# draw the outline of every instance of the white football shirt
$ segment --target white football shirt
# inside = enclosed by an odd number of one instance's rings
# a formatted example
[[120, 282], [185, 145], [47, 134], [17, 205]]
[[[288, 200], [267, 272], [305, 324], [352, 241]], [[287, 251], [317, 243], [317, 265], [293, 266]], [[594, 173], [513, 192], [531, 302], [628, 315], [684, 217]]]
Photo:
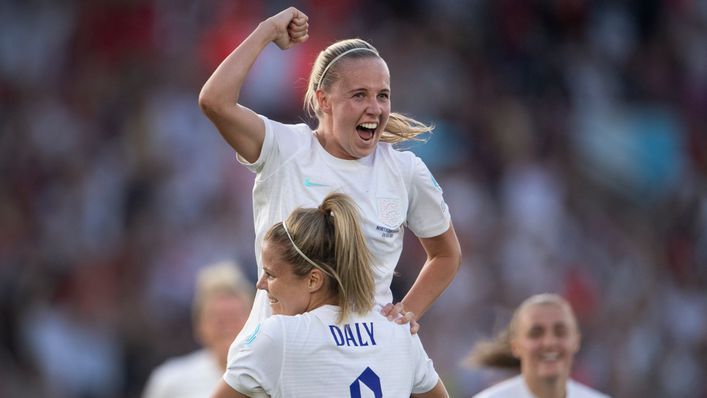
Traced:
[[[392, 302], [391, 281], [403, 247], [403, 226], [407, 227], [418, 237], [426, 238], [440, 235], [450, 228], [450, 217], [441, 189], [424, 163], [411, 152], [395, 150], [390, 144], [379, 143], [374, 153], [362, 159], [346, 160], [334, 157], [323, 148], [311, 129], [305, 124], [290, 125], [276, 122], [261, 116], [267, 129], [259, 158], [251, 165], [239, 157], [239, 161], [256, 174], [253, 197], [255, 232], [255, 250], [258, 269], [258, 276], [262, 275], [261, 248], [263, 236], [274, 224], [283, 220], [297, 207], [317, 207], [328, 193], [335, 192], [348, 194], [359, 207], [364, 236], [374, 259], [375, 303], [386, 304]], [[258, 324], [271, 314], [266, 293], [258, 290], [249, 318], [234, 344], [242, 342], [244, 337], [250, 335]]]
[[207, 397], [211, 395], [222, 375], [222, 371], [213, 355], [204, 348], [186, 355], [170, 359], [153, 370], [144, 389], [142, 398], [190, 398]]
[[[530, 391], [524, 381], [522, 374], [509, 379], [492, 386], [473, 396], [473, 398], [536, 398]], [[608, 396], [572, 380], [568, 380], [567, 387], [567, 398], [610, 398]]]
[[398, 325], [379, 314], [378, 307], [365, 316], [353, 316], [342, 325], [336, 324], [339, 306], [325, 305], [307, 313], [295, 316], [273, 316], [265, 320], [238, 350], [234, 353], [223, 379], [234, 389], [248, 396], [297, 397], [347, 397], [355, 398], [384, 396], [388, 398], [409, 397], [411, 393], [424, 393], [434, 388], [439, 379], [431, 361], [425, 352], [417, 335], [410, 335], [409, 325]]

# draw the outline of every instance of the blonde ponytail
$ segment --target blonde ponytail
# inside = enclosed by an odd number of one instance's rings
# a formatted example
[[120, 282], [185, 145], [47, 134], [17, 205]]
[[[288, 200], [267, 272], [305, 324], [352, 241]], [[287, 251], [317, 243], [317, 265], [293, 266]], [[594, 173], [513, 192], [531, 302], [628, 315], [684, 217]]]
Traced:
[[380, 141], [393, 144], [411, 140], [414, 141], [426, 141], [425, 139], [417, 136], [426, 133], [431, 133], [434, 128], [432, 125], [426, 125], [410, 117], [397, 113], [391, 113], [385, 128]]
[[356, 205], [348, 195], [338, 193], [328, 194], [318, 208], [297, 208], [283, 222], [275, 224], [265, 235], [264, 240], [279, 245], [282, 249], [283, 260], [292, 265], [294, 274], [301, 276], [308, 274], [314, 267], [320, 270], [327, 276], [326, 288], [334, 295], [341, 310], [337, 322], [342, 323], [353, 313], [364, 315], [372, 309], [374, 302], [375, 285], [372, 267], [372, 257], [367, 247], [363, 234]]
[[510, 334], [508, 328], [498, 334], [494, 339], [480, 342], [476, 344], [471, 352], [463, 362], [470, 367], [484, 367], [505, 368], [518, 370], [521, 366], [520, 360], [513, 355], [510, 343]]
[[341, 194], [331, 194], [324, 199], [319, 209], [329, 216], [333, 224], [335, 255], [335, 271], [341, 282], [341, 288], [338, 299], [341, 310], [341, 320], [346, 319], [351, 311], [363, 315], [372, 308], [374, 301], [374, 279], [372, 269], [372, 259], [363, 235], [356, 206], [348, 196]]

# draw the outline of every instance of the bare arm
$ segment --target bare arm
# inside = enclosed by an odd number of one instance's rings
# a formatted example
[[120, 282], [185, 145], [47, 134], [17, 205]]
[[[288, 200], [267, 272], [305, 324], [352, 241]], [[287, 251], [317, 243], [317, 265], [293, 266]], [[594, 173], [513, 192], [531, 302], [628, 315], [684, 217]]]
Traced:
[[248, 398], [248, 396], [242, 394], [231, 387], [222, 379], [221, 379], [218, 384], [215, 391], [211, 396], [211, 398]]
[[308, 17], [293, 6], [260, 23], [256, 29], [220, 64], [202, 88], [199, 97], [199, 106], [206, 116], [212, 121], [229, 145], [234, 148], [239, 155], [249, 162], [257, 161], [264, 140], [265, 128], [264, 124], [253, 111], [237, 103], [241, 89], [246, 77], [257, 58], [266, 46], [272, 41], [283, 50], [308, 40]]
[[404, 310], [413, 312], [416, 320], [422, 316], [442, 293], [452, 281], [458, 270], [461, 263], [461, 248], [453, 227], [450, 223], [449, 229], [441, 235], [430, 238], [420, 238], [421, 243], [427, 255], [427, 259], [413, 285], [402, 301]]
[[449, 398], [448, 393], [444, 385], [440, 379], [436, 386], [431, 390], [425, 393], [419, 394], [412, 394], [411, 397], [416, 398]]

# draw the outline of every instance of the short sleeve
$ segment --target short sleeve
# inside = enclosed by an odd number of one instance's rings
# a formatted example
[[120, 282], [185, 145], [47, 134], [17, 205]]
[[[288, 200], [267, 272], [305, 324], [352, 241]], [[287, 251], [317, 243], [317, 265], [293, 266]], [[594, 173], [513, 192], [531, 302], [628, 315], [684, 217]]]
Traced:
[[238, 154], [237, 161], [253, 172], [266, 177], [279, 168], [284, 161], [292, 156], [304, 145], [311, 139], [312, 133], [311, 129], [305, 124], [285, 124], [271, 120], [262, 115], [258, 115], [264, 123], [265, 127], [265, 134], [263, 144], [258, 158], [254, 163], [249, 163]]
[[167, 387], [169, 383], [168, 376], [165, 371], [164, 364], [154, 370], [151, 374], [145, 387], [142, 394], [142, 398], [165, 398], [169, 396], [169, 392]]
[[229, 360], [226, 371], [223, 377], [226, 383], [240, 393], [250, 396], [260, 396], [264, 393], [270, 395], [278, 388], [283, 360], [284, 342], [283, 324], [279, 322], [278, 317], [272, 317], [259, 324], [255, 330], [241, 345]]
[[419, 157], [415, 157], [410, 185], [410, 204], [407, 216], [407, 227], [417, 236], [421, 238], [428, 238], [441, 235], [449, 229], [451, 219], [447, 205], [443, 197], [443, 191], [427, 167]]
[[439, 377], [434, 368], [432, 360], [429, 358], [424, 349], [418, 335], [414, 335], [412, 338], [412, 355], [415, 365], [415, 372], [412, 393], [419, 394], [427, 392], [433, 389], [439, 381]]
[[272, 152], [274, 152], [275, 144], [272, 122], [264, 116], [258, 115], [264, 123], [265, 127], [265, 134], [262, 146], [258, 159], [252, 163], [249, 162], [238, 154], [237, 157], [237, 161], [243, 165], [251, 171], [255, 173], [259, 172], [266, 160], [271, 157]]

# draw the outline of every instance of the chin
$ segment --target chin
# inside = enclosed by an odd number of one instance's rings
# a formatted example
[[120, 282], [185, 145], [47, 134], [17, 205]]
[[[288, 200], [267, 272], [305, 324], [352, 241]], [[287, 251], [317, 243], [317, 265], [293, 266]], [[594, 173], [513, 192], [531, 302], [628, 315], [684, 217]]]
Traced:
[[553, 369], [551, 370], [539, 370], [537, 373], [539, 378], [550, 382], [558, 380], [563, 378], [565, 373], [562, 369]]
[[360, 148], [360, 149], [355, 152], [357, 153], [350, 155], [356, 159], [360, 159], [370, 155], [374, 152], [375, 149], [375, 145], [372, 145], [372, 146], [364, 148]]

